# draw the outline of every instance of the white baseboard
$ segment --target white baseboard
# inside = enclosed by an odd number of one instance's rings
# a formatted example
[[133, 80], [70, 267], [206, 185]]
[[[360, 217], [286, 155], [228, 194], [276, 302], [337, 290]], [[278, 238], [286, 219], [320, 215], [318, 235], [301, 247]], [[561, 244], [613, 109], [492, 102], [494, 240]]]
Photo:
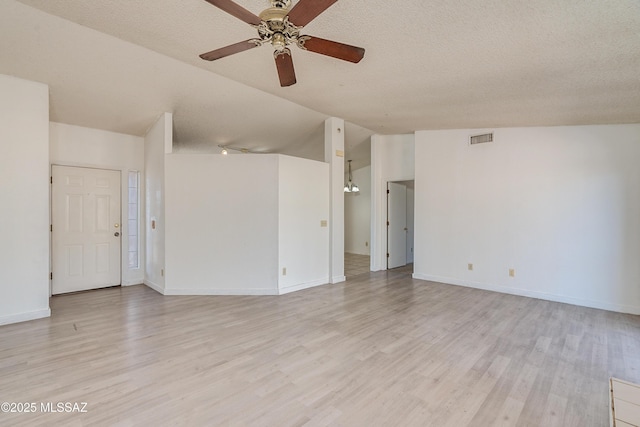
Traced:
[[17, 323], [32, 320], [49, 317], [51, 316], [51, 312], [50, 307], [46, 309], [38, 310], [34, 311], [21, 313], [5, 316], [0, 317], [0, 325], [3, 325]]
[[196, 288], [186, 289], [169, 289], [165, 288], [163, 292], [164, 295], [176, 295], [191, 296], [195, 295], [210, 296], [231, 296], [254, 295], [278, 295], [278, 289], [249, 288], [237, 289], [216, 289], [206, 288], [200, 289]]
[[346, 276], [342, 275], [343, 276], [333, 276], [331, 282], [333, 284], [341, 283], [346, 281]]
[[171, 288], [165, 288], [146, 280], [144, 284], [156, 291], [164, 295], [171, 295], [175, 296], [179, 295], [188, 296], [200, 295], [205, 296], [234, 296], [251, 295], [255, 296], [264, 295], [280, 295], [325, 284], [328, 284], [328, 278], [319, 280], [290, 286], [279, 289], [251, 288], [234, 289], [190, 288], [181, 289]]
[[326, 278], [314, 281], [283, 287], [279, 289], [279, 294], [281, 295], [296, 291], [297, 291], [323, 285], [328, 284], [328, 277]]
[[452, 285], [461, 286], [509, 294], [539, 299], [605, 310], [636, 315], [640, 315], [640, 307], [631, 306], [620, 304], [584, 299], [561, 295], [535, 291], [525, 289], [513, 288], [470, 281], [461, 280], [453, 278], [428, 275], [414, 272], [411, 276], [415, 279], [435, 282]]
[[155, 283], [148, 280], [144, 280], [144, 285], [145, 285], [159, 293], [165, 295], [165, 293], [164, 286], [161, 286]]

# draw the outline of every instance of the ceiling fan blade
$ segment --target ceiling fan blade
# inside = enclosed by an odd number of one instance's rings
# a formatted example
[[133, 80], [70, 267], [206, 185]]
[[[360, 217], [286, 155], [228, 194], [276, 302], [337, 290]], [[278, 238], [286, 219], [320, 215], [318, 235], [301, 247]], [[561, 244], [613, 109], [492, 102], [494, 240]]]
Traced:
[[333, 41], [311, 36], [301, 36], [299, 43], [300, 47], [309, 51], [325, 55], [350, 62], [357, 63], [364, 57], [365, 49]]
[[261, 20], [259, 17], [245, 9], [241, 6], [230, 0], [204, 0], [209, 3], [245, 22], [252, 25], [256, 25], [260, 24]]
[[290, 11], [288, 15], [290, 22], [299, 27], [305, 26], [337, 1], [338, 0], [299, 0]]
[[205, 53], [201, 54], [200, 57], [205, 60], [211, 61], [215, 60], [259, 46], [251, 39], [244, 41], [240, 42], [221, 48]]
[[292, 60], [291, 52], [287, 49], [282, 52], [276, 52], [274, 53], [276, 65], [280, 81], [281, 87], [285, 87], [290, 86], [296, 83], [296, 79], [295, 72]]

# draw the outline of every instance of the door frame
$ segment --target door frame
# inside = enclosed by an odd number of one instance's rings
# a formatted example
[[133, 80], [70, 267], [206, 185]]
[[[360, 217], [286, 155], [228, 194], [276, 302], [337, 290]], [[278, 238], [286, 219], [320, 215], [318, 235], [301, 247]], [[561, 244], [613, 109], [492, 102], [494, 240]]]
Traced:
[[[406, 251], [407, 233], [408, 231], [406, 219], [407, 206], [406, 199], [406, 194], [407, 186], [401, 182], [395, 181], [387, 181], [386, 200], [386, 209], [387, 214], [386, 217], [386, 269], [395, 268], [406, 266], [406, 261], [407, 256]], [[405, 260], [405, 264], [401, 265], [397, 267], [389, 267], [390, 253], [390, 225], [390, 212], [391, 210], [389, 201], [390, 197], [390, 192], [391, 184], [402, 185], [405, 189], [405, 225], [404, 229], [405, 233], [405, 246], [404, 244], [405, 254], [404, 258]]]
[[[120, 176], [120, 222], [121, 226], [120, 253], [120, 286], [123, 286], [123, 281], [124, 263], [123, 259], [124, 253], [124, 248], [128, 246], [128, 215], [125, 215], [126, 204], [124, 202], [124, 196], [123, 187], [124, 183], [123, 178], [124, 169], [72, 162], [57, 162], [49, 164], [49, 174], [50, 178], [49, 187], [49, 221], [50, 225], [49, 234], [49, 269], [50, 273], [49, 282], [49, 297], [53, 297], [52, 288], [53, 262], [53, 241], [52, 237], [53, 217], [53, 166], [82, 168], [89, 169], [101, 170], [118, 172]], [[141, 189], [139, 188], [138, 200], [140, 206], [141, 200], [140, 194]], [[138, 217], [140, 222], [140, 211]], [[140, 242], [138, 244], [140, 248]]]
[[[371, 243], [376, 237], [381, 236], [382, 238], [380, 243], [376, 242], [380, 249], [371, 248], [371, 271], [378, 271], [373, 268], [379, 264], [378, 270], [388, 270], [388, 259], [386, 256], [389, 244], [387, 223], [388, 219], [388, 194], [387, 192], [389, 183], [395, 183], [405, 185], [407, 192], [410, 188], [413, 192], [414, 202], [414, 215], [415, 213], [415, 178], [408, 178], [406, 179], [394, 179], [386, 181], [381, 181], [385, 188], [381, 191], [379, 202], [375, 202], [372, 191], [372, 228]], [[413, 250], [415, 247], [415, 217], [413, 227], [409, 229], [409, 225], [407, 222], [407, 233], [413, 234]], [[373, 221], [375, 212], [380, 212], [378, 217], [380, 220]], [[381, 212], [376, 210], [376, 207], [380, 207], [384, 210]], [[374, 260], [374, 252], [379, 255]], [[407, 241], [410, 239], [407, 234]], [[412, 254], [416, 254], [414, 250]]]

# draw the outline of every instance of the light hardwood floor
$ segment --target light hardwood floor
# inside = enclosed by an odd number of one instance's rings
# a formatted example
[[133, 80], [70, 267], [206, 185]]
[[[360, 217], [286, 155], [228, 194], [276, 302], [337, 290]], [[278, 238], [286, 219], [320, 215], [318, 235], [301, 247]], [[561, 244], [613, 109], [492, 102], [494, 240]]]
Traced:
[[87, 413], [0, 413], [0, 425], [113, 425], [398, 426], [608, 426], [608, 380], [610, 376], [640, 383], [640, 317], [411, 279], [406, 268], [386, 272], [362, 274], [344, 284], [323, 286], [277, 297], [162, 296], [143, 286], [115, 288], [51, 298], [52, 318], [0, 327], [0, 402], [87, 402]]
[[370, 257], [367, 255], [354, 254], [350, 253], [344, 253], [344, 264], [345, 276], [348, 278], [352, 278], [360, 274], [367, 273], [370, 271]]

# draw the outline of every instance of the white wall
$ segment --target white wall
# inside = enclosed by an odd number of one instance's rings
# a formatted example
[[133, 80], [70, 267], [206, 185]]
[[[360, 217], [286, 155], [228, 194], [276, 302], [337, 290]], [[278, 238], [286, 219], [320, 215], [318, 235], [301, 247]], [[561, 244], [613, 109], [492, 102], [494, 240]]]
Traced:
[[[121, 214], [122, 236], [122, 285], [141, 284], [144, 279], [143, 247], [138, 248], [141, 255], [140, 268], [129, 270], [128, 265], [129, 232], [128, 227], [129, 214], [128, 209], [128, 172], [133, 171], [138, 171], [142, 180], [144, 168], [144, 138], [101, 130], [59, 123], [51, 122], [49, 127], [50, 135], [50, 164], [117, 170], [121, 172], [121, 202], [122, 210]], [[140, 236], [139, 241], [144, 242]], [[140, 227], [139, 234], [143, 231]]]
[[144, 145], [145, 195], [145, 239], [146, 243], [145, 254], [145, 270], [144, 283], [160, 292], [164, 292], [165, 282], [164, 272], [165, 266], [165, 155], [172, 152], [172, 115], [164, 112], [146, 134]]
[[[345, 252], [355, 254], [370, 255], [371, 225], [371, 165], [352, 171], [353, 182], [358, 185], [360, 191], [357, 193], [344, 193], [345, 215]], [[345, 175], [345, 184], [348, 179], [348, 171]]]
[[50, 264], [49, 253], [49, 107], [48, 86], [0, 74], [0, 207], [0, 234], [1, 238], [0, 253], [0, 324], [12, 323], [49, 316], [49, 269]]
[[236, 155], [174, 154], [166, 157], [166, 277], [165, 294], [278, 294], [278, 155]]
[[[640, 314], [640, 194], [638, 187], [640, 180], [640, 125], [617, 125], [538, 128], [515, 128], [494, 130], [494, 143], [468, 146], [468, 137], [483, 130], [420, 131], [416, 133], [416, 231], [414, 277], [618, 311]], [[515, 269], [515, 277], [509, 277], [508, 269]], [[467, 263], [475, 264], [472, 272], [467, 269]]]
[[[305, 159], [279, 155], [279, 173], [278, 184], [279, 188], [278, 205], [279, 237], [279, 294], [328, 283], [329, 279], [329, 226], [322, 226], [322, 220], [328, 223], [329, 213], [329, 164]], [[282, 273], [286, 267], [286, 276]]]
[[371, 141], [372, 174], [371, 209], [371, 271], [386, 270], [386, 263], [387, 235], [386, 231], [387, 211], [386, 193], [388, 181], [404, 181], [413, 180], [415, 176], [415, 167], [414, 152], [415, 138], [413, 134], [407, 135], [373, 135]]

